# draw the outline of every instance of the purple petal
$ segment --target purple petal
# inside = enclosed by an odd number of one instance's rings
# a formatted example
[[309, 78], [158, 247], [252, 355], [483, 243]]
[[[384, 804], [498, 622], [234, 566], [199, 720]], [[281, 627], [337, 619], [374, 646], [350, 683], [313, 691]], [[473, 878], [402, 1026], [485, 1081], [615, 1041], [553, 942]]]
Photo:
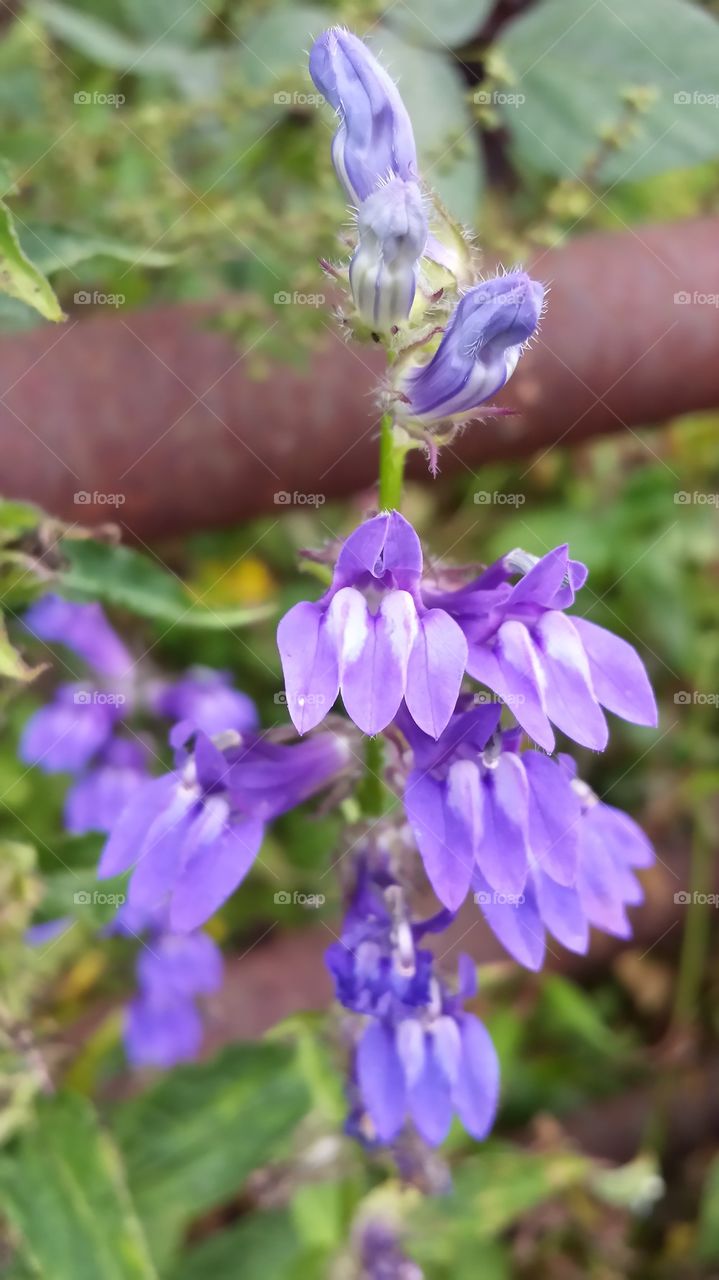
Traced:
[[278, 624], [277, 641], [284, 674], [288, 711], [299, 734], [305, 733], [323, 720], [336, 700], [339, 690], [339, 673], [335, 645], [328, 629], [325, 605], [302, 602], [294, 606]]
[[619, 865], [625, 864], [632, 867], [646, 868], [654, 864], [656, 857], [652, 844], [637, 823], [627, 813], [600, 801], [591, 809], [591, 822], [595, 830], [599, 832], [605, 845], [610, 851]]
[[451, 1085], [455, 1083], [457, 1079], [462, 1051], [462, 1044], [459, 1027], [455, 1018], [449, 1015], [442, 1015], [436, 1019], [432, 1025], [431, 1032], [434, 1044], [434, 1052], [439, 1066], [447, 1082]]
[[148, 833], [159, 815], [170, 807], [179, 783], [177, 775], [169, 774], [144, 783], [131, 798], [114, 826], [101, 856], [97, 874], [100, 879], [112, 877], [125, 871], [137, 860], [147, 839]]
[[20, 741], [18, 754], [24, 763], [32, 764], [46, 772], [76, 772], [84, 768], [106, 742], [114, 727], [117, 717], [116, 710], [108, 705], [85, 701], [75, 702], [75, 697], [86, 698], [87, 692], [71, 686], [66, 686], [60, 689], [52, 702], [35, 713], [25, 725]]
[[549, 611], [540, 617], [534, 628], [533, 637], [540, 647], [545, 675], [544, 702], [549, 718], [566, 734], [582, 745], [597, 750], [603, 750], [607, 743], [608, 733], [606, 722], [597, 701], [591, 681], [589, 666], [580, 637], [571, 619], [559, 612]]
[[552, 550], [539, 560], [514, 586], [507, 606], [513, 609], [519, 605], [529, 603], [552, 609], [558, 591], [562, 588], [567, 574], [568, 554], [568, 546], [564, 544]]
[[524, 894], [513, 903], [502, 901], [501, 896], [495, 893], [481, 875], [475, 875], [475, 899], [492, 931], [510, 955], [525, 967], [537, 972], [542, 966], [545, 954], [545, 930], [538, 909], [533, 889], [529, 881], [526, 886]]
[[630, 938], [632, 930], [626, 914], [624, 892], [626, 888], [626, 880], [605, 844], [600, 826], [594, 823], [592, 809], [583, 819], [580, 838], [580, 861], [577, 885], [581, 903], [590, 923], [599, 929], [621, 938]]
[[[451, 910], [457, 910], [466, 896], [472, 876], [476, 833], [473, 823], [479, 821], [477, 771], [472, 762], [466, 761], [452, 767], [456, 769], [468, 765], [474, 776], [474, 783], [456, 772], [451, 805], [447, 794], [449, 786], [426, 774], [415, 771], [409, 777], [404, 797], [405, 809], [432, 888], [441, 902]], [[475, 794], [464, 817], [458, 802], [470, 792], [473, 785]]]
[[406, 591], [392, 591], [382, 599], [377, 615], [371, 614], [363, 596], [353, 588], [347, 587], [337, 593], [330, 607], [330, 619], [340, 657], [340, 684], [343, 700], [348, 714], [364, 733], [374, 735], [386, 727], [396, 714], [405, 692], [409, 656], [417, 628], [416, 608], [411, 596]]
[[49, 593], [31, 606], [24, 616], [24, 625], [37, 637], [45, 642], [62, 644], [76, 653], [91, 667], [105, 675], [118, 676], [128, 675], [133, 665], [132, 657], [108, 622], [100, 605], [96, 603], [77, 603]]
[[496, 1051], [487, 1030], [477, 1018], [470, 1014], [464, 1014], [461, 1025], [462, 1051], [458, 1075], [453, 1090], [453, 1102], [463, 1126], [477, 1140], [484, 1139], [492, 1126], [499, 1101], [500, 1071]]
[[190, 932], [204, 923], [226, 900], [234, 891], [250, 869], [259, 851], [264, 834], [264, 824], [256, 819], [249, 818], [239, 822], [235, 822], [210, 844], [206, 844], [192, 854], [178, 877], [171, 900], [170, 921], [172, 929], [178, 932]]
[[576, 888], [569, 888], [558, 884], [540, 871], [535, 871], [534, 879], [539, 909], [544, 923], [551, 934], [568, 949], [579, 954], [585, 954], [589, 944], [589, 926]]
[[525, 884], [528, 866], [527, 826], [528, 822], [529, 789], [525, 772], [518, 757], [507, 753], [501, 755], [494, 766], [484, 772], [480, 794], [482, 798], [482, 828], [476, 849], [476, 860], [481, 872], [493, 888], [500, 893], [515, 895], [521, 893]]
[[529, 780], [529, 841], [532, 854], [542, 871], [562, 885], [573, 885], [576, 878], [581, 812], [579, 800], [566, 775], [559, 765], [544, 755], [530, 750], [520, 756]]
[[467, 642], [459, 625], [442, 609], [431, 609], [419, 619], [419, 626], [410, 655], [406, 683], [406, 703], [412, 717], [424, 732], [437, 739], [446, 727], [455, 709], [467, 660]]
[[402, 1128], [406, 1109], [406, 1091], [402, 1066], [390, 1033], [384, 1026], [373, 1021], [367, 1027], [357, 1049], [356, 1065], [359, 1088], [367, 1110], [379, 1139], [385, 1142], [391, 1141]]
[[67, 831], [73, 834], [84, 834], [92, 831], [111, 832], [128, 802], [148, 778], [143, 770], [105, 765], [92, 770], [76, 782], [67, 793], [64, 806], [64, 820]]
[[158, 1004], [141, 996], [131, 1003], [127, 1010], [123, 1035], [126, 1053], [131, 1064], [137, 1067], [148, 1066], [167, 1069], [180, 1062], [194, 1059], [200, 1051], [203, 1035], [202, 1019], [191, 1001], [179, 999]]
[[138, 858], [128, 887], [128, 901], [131, 909], [150, 911], [164, 901], [171, 892], [180, 867], [183, 844], [192, 831], [193, 815], [186, 811], [170, 824], [163, 820], [156, 820], [149, 832]]
[[421, 1023], [415, 1018], [410, 1017], [402, 1019], [396, 1029], [395, 1036], [396, 1049], [399, 1056], [407, 1085], [412, 1086], [422, 1074], [425, 1058], [425, 1035]]
[[452, 1117], [452, 1102], [450, 1087], [438, 1058], [435, 1044], [432, 1036], [427, 1036], [425, 1059], [422, 1073], [416, 1082], [408, 1091], [408, 1105], [411, 1117], [421, 1137], [431, 1146], [439, 1145], [446, 1137], [450, 1129]]
[[583, 618], [573, 618], [573, 622], [583, 644], [588, 659], [592, 682], [597, 698], [608, 710], [633, 723], [656, 727], [658, 720], [656, 701], [644, 666], [636, 651], [629, 643], [602, 627]]
[[510, 619], [499, 627], [493, 650], [483, 645], [470, 645], [467, 670], [475, 678], [485, 684], [506, 702], [517, 720], [533, 740], [545, 750], [551, 752], [554, 748], [554, 735], [545, 710], [542, 696], [543, 672], [535, 649], [524, 624]]

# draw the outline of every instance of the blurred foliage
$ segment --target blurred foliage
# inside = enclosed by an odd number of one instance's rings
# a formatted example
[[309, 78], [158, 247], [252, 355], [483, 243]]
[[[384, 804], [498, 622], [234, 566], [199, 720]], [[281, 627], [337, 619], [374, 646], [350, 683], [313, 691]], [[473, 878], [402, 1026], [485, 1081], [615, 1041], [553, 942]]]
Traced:
[[[198, 662], [225, 668], [258, 699], [265, 725], [285, 723], [274, 637], [274, 616], [316, 584], [296, 575], [296, 553], [318, 539], [313, 520], [301, 512], [141, 553], [61, 527], [27, 505], [0, 505], [0, 684], [5, 731], [0, 740], [0, 1191], [5, 1219], [0, 1248], [9, 1279], [96, 1280], [354, 1277], [357, 1231], [375, 1213], [395, 1221], [430, 1280], [581, 1277], [712, 1277], [719, 1257], [719, 1179], [715, 1133], [676, 1154], [663, 1142], [667, 1095], [717, 1065], [715, 941], [703, 957], [691, 1018], [676, 1008], [678, 928], [574, 979], [556, 972], [536, 977], [500, 965], [483, 973], [481, 1006], [502, 1058], [504, 1096], [498, 1137], [480, 1149], [453, 1131], [443, 1166], [421, 1169], [436, 1200], [399, 1186], [387, 1159], [367, 1157], [338, 1133], [343, 1112], [334, 1028], [317, 1015], [296, 1016], [259, 1044], [237, 1043], [130, 1093], [120, 1054], [118, 1009], [131, 984], [131, 947], [122, 939], [97, 938], [108, 910], [75, 903], [75, 892], [92, 890], [100, 841], [62, 833], [63, 780], [26, 769], [16, 759], [18, 729], [58, 676], [22, 633], [21, 611], [49, 581], [79, 598], [100, 598], [130, 642], [162, 671]], [[0, 326], [13, 331], [113, 297], [119, 305], [222, 297], [222, 318], [260, 374], [273, 356], [302, 361], [330, 322], [322, 306], [276, 306], [276, 294], [319, 292], [317, 258], [331, 252], [346, 212], [329, 164], [330, 113], [313, 95], [302, 53], [319, 29], [338, 20], [367, 31], [399, 79], [415, 122], [425, 174], [457, 214], [477, 228], [487, 253], [512, 259], [581, 230], [712, 211], [717, 206], [717, 5], [676, 0], [554, 0], [496, 5], [490, 0], [331, 0], [313, 5], [237, 0], [38, 1], [3, 13], [0, 34], [0, 294]], [[591, 569], [581, 607], [638, 644], [647, 659], [663, 710], [659, 734], [613, 722], [611, 751], [580, 765], [597, 792], [634, 813], [656, 838], [663, 864], [646, 879], [650, 908], [664, 905], [686, 876], [681, 855], [699, 833], [715, 833], [719, 774], [718, 415], [708, 414], [648, 432], [484, 471], [481, 487], [508, 500], [474, 506], [474, 475], [408, 493], [408, 512], [431, 543], [438, 522], [456, 560], [486, 562], [515, 544], [537, 553], [566, 540]], [[273, 887], [314, 887], [334, 857], [342, 815], [298, 812], [276, 824], [251, 879], [212, 925], [221, 941], [243, 954], [277, 924]], [[639, 1155], [620, 1167], [592, 1158], [571, 1135], [575, 1115], [636, 1096], [645, 1096], [651, 1120]], [[67, 926], [33, 948], [22, 943], [28, 925], [62, 916]], [[336, 917], [335, 878], [326, 877], [324, 920]], [[283, 907], [287, 929], [307, 927], [308, 911]], [[332, 512], [332, 528], [350, 528], [358, 511]]]

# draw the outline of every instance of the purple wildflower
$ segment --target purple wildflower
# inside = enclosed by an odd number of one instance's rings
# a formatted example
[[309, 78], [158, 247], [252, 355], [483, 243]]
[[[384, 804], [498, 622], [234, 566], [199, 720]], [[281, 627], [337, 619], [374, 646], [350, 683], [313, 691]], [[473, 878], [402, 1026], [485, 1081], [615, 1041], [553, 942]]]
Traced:
[[417, 179], [417, 157], [411, 122], [396, 85], [362, 40], [344, 28], [333, 27], [323, 33], [315, 42], [310, 53], [309, 70], [315, 85], [337, 112], [339, 123], [332, 144], [332, 159], [339, 179], [352, 203], [358, 208], [381, 182], [392, 176], [411, 181]]
[[541, 968], [545, 954], [547, 932], [570, 950], [584, 955], [588, 947], [590, 926], [623, 939], [631, 937], [632, 929], [625, 909], [643, 902], [643, 889], [634, 871], [651, 866], [655, 859], [653, 848], [643, 832], [627, 814], [599, 800], [587, 785], [574, 777], [574, 762], [562, 755], [561, 764], [579, 807], [579, 816], [574, 826], [577, 836], [577, 870], [575, 884], [562, 885], [538, 863], [532, 866], [523, 894], [513, 901], [505, 899], [495, 893], [479, 873], [474, 875], [475, 898], [492, 930], [509, 953], [520, 963], [533, 970]]
[[63, 683], [57, 689], [51, 702], [34, 713], [24, 726], [19, 745], [19, 757], [25, 763], [34, 765], [47, 773], [64, 772], [77, 772], [85, 768], [91, 759], [107, 745], [122, 715], [121, 707], [117, 703], [99, 700], [83, 686]]
[[47, 594], [30, 607], [24, 615], [23, 624], [37, 638], [47, 643], [63, 645], [75, 653], [91, 668], [107, 677], [126, 678], [130, 674], [133, 664], [131, 655], [108, 622], [100, 605], [96, 603], [76, 603], [53, 594]]
[[203, 1036], [203, 1023], [194, 998], [215, 991], [221, 986], [223, 973], [222, 955], [215, 943], [205, 934], [175, 935], [166, 933], [153, 936], [144, 946], [137, 963], [138, 993], [127, 1008], [124, 1029], [124, 1041], [128, 1058], [133, 1066], [171, 1067], [180, 1062], [195, 1058], [200, 1050]]
[[489, 703], [458, 711], [437, 743], [420, 733], [405, 716], [398, 721], [413, 750], [413, 765], [405, 787], [404, 806], [429, 879], [440, 901], [451, 910], [459, 909], [471, 885], [481, 879], [493, 892], [514, 898], [524, 891], [530, 869], [536, 866], [562, 886], [573, 886], [577, 871], [579, 803], [564, 769], [537, 751], [518, 752], [520, 734], [516, 730], [498, 731], [501, 705]]
[[[357, 891], [347, 913], [340, 942], [329, 947], [326, 960], [335, 979], [337, 998], [350, 1010], [367, 1018], [358, 1042], [352, 1071], [359, 1104], [369, 1119], [372, 1134], [382, 1143], [395, 1140], [408, 1118], [428, 1145], [437, 1145], [446, 1138], [454, 1111], [470, 1134], [479, 1139], [485, 1137], [493, 1121], [498, 1099], [499, 1071], [493, 1044], [479, 1019], [463, 1010], [462, 1003], [476, 993], [474, 968], [465, 957], [460, 961], [458, 988], [454, 994], [435, 972], [432, 953], [415, 945], [423, 933], [443, 927], [451, 917], [445, 912], [428, 922], [411, 924], [405, 913], [401, 892], [390, 876], [372, 876], [361, 865]], [[367, 1128], [355, 1115], [354, 1126], [361, 1132]]]
[[364, 1223], [359, 1236], [359, 1251], [362, 1270], [362, 1280], [423, 1280], [424, 1274], [419, 1266], [404, 1254], [398, 1231], [391, 1223], [378, 1218], [373, 1218]]
[[233, 688], [229, 673], [205, 667], [194, 667], [176, 680], [163, 680], [154, 682], [149, 691], [148, 700], [155, 713], [174, 721], [178, 735], [199, 731], [211, 736], [232, 730], [242, 734], [255, 730], [258, 726], [258, 713], [253, 700], [246, 694]]
[[418, 267], [427, 239], [427, 218], [418, 184], [397, 178], [392, 178], [370, 195], [360, 207], [358, 217], [359, 244], [350, 263], [349, 278], [356, 307], [364, 320], [375, 330], [385, 331], [409, 317], [417, 285]]
[[130, 798], [147, 778], [147, 752], [142, 742], [116, 739], [109, 742], [94, 765], [75, 781], [65, 797], [64, 816], [66, 831], [78, 835], [94, 831], [109, 833]]
[[451, 316], [438, 348], [427, 364], [413, 367], [401, 377], [398, 388], [401, 394], [396, 410], [400, 415], [429, 423], [471, 414], [501, 389], [515, 370], [524, 346], [538, 328], [545, 288], [522, 272], [516, 271], [476, 285], [464, 294]]
[[135, 791], [112, 830], [98, 867], [99, 878], [111, 877], [134, 867], [128, 890], [129, 907], [146, 913], [168, 902], [171, 930], [189, 933], [207, 920], [235, 890], [257, 857], [267, 822], [297, 805], [337, 779], [346, 769], [350, 753], [344, 738], [324, 733], [296, 745], [280, 745], [257, 736], [222, 749], [200, 732], [191, 752], [182, 752], [176, 771], [144, 783]]
[[404, 699], [414, 721], [428, 734], [438, 738], [454, 709], [466, 663], [466, 642], [460, 626], [441, 608], [425, 608], [419, 589], [423, 562], [420, 542], [413, 528], [397, 511], [378, 515], [358, 527], [345, 542], [336, 563], [331, 587], [317, 603], [302, 602], [294, 606], [279, 623], [278, 642], [283, 667], [289, 711], [298, 732], [303, 733], [321, 722], [341, 691], [347, 713], [364, 733], [375, 734], [390, 724]]
[[[474, 582], [455, 592], [424, 592], [425, 603], [449, 613], [460, 624], [469, 644], [467, 672], [507, 702], [524, 731], [544, 750], [552, 752], [555, 741], [550, 722], [581, 745], [600, 750], [606, 746], [608, 732], [602, 706], [632, 723], [656, 726], [657, 708], [644, 666], [632, 645], [596, 624], [579, 617], [570, 617], [563, 611], [572, 604], [587, 575], [586, 567], [569, 559], [566, 544], [538, 559], [516, 551], [496, 562]], [[509, 580], [519, 573], [523, 575], [513, 586]]]

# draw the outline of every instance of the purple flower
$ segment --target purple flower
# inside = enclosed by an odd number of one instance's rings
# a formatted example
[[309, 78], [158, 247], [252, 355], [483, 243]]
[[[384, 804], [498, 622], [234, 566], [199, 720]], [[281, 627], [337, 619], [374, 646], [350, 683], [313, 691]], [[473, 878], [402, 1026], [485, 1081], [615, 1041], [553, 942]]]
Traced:
[[328, 963], [335, 978], [338, 999], [351, 1011], [365, 1015], [366, 1021], [356, 1047], [353, 1076], [358, 1099], [370, 1122], [372, 1135], [381, 1142], [392, 1142], [409, 1118], [425, 1142], [434, 1146], [445, 1140], [455, 1111], [468, 1132], [479, 1139], [486, 1136], [495, 1115], [499, 1088], [499, 1067], [491, 1039], [477, 1018], [463, 1011], [462, 1002], [475, 994], [474, 966], [465, 958], [460, 962], [458, 989], [453, 994], [434, 971], [432, 953], [415, 945], [422, 934], [447, 924], [447, 912], [423, 924], [411, 924], [406, 916], [400, 889], [389, 876], [372, 877], [362, 868], [357, 893], [351, 904], [340, 942], [328, 949]]
[[350, 264], [349, 278], [355, 304], [362, 318], [375, 330], [385, 331], [409, 317], [416, 290], [419, 264], [427, 239], [427, 218], [418, 184], [398, 178], [391, 178], [368, 196], [359, 209], [358, 220], [359, 243]]
[[48, 773], [80, 771], [108, 743], [121, 716], [121, 709], [117, 704], [96, 700], [94, 693], [79, 685], [63, 684], [58, 687], [51, 702], [34, 713], [24, 726], [19, 745], [19, 757], [25, 764], [32, 764]]
[[394, 1225], [376, 1217], [363, 1224], [359, 1240], [359, 1250], [363, 1280], [424, 1280], [424, 1274], [419, 1266], [406, 1256], [403, 1250], [397, 1229]]
[[115, 739], [106, 746], [99, 761], [73, 784], [65, 797], [64, 820], [67, 832], [79, 835], [94, 831], [109, 833], [130, 798], [147, 778], [147, 752], [140, 742]]
[[543, 305], [544, 287], [522, 272], [516, 271], [476, 285], [463, 296], [452, 314], [438, 348], [427, 363], [413, 368], [402, 376], [398, 388], [402, 395], [396, 411], [401, 415], [430, 423], [461, 415], [471, 414], [501, 389], [514, 372], [524, 345], [537, 329]]
[[303, 602], [294, 606], [279, 623], [278, 642], [283, 667], [289, 713], [300, 734], [321, 722], [341, 691], [347, 713], [364, 733], [376, 734], [390, 723], [404, 699], [414, 721], [430, 736], [439, 737], [455, 706], [466, 662], [466, 642], [458, 624], [441, 608], [425, 608], [419, 589], [423, 563], [421, 545], [411, 525], [396, 511], [375, 516], [356, 529], [342, 546], [329, 591], [316, 603]]
[[233, 688], [230, 675], [225, 672], [203, 667], [194, 667], [176, 681], [156, 681], [149, 691], [149, 702], [156, 714], [172, 720], [178, 726], [178, 734], [201, 731], [210, 737], [232, 729], [241, 734], [255, 730], [258, 725], [258, 714], [253, 700], [246, 694]]
[[392, 176], [411, 181], [417, 179], [417, 158], [411, 122], [398, 90], [392, 79], [359, 38], [344, 28], [333, 27], [323, 33], [315, 42], [310, 53], [309, 68], [314, 84], [338, 113], [339, 123], [332, 144], [332, 158], [339, 179], [352, 203], [359, 207], [382, 181]]
[[[586, 567], [568, 558], [567, 546], [557, 547], [539, 560], [519, 551], [504, 557], [472, 583], [456, 592], [424, 592], [425, 603], [453, 615], [468, 640], [467, 672], [504, 700], [526, 732], [546, 751], [553, 751], [555, 739], [550, 722], [581, 745], [600, 750], [606, 746], [608, 730], [601, 706], [634, 723], [653, 726], [657, 723], [656, 705], [644, 666], [632, 645], [584, 618], [567, 616], [565, 611], [586, 579]], [[512, 586], [509, 579], [519, 572], [524, 575]]]
[[578, 839], [576, 882], [570, 886], [560, 884], [540, 864], [532, 866], [523, 894], [513, 901], [496, 894], [479, 873], [474, 876], [475, 898], [494, 933], [515, 960], [533, 970], [541, 968], [545, 954], [547, 932], [570, 950], [584, 955], [588, 947], [590, 926], [623, 939], [631, 937], [632, 932], [625, 908], [643, 902], [643, 889], [634, 871], [650, 866], [656, 858], [650, 842], [634, 821], [621, 811], [598, 800], [585, 783], [573, 777], [574, 763], [567, 757], [560, 757], [579, 806], [579, 817], [575, 827]]
[[205, 735], [198, 733], [193, 751], [182, 756], [176, 772], [146, 782], [134, 792], [113, 828], [100, 861], [98, 876], [105, 879], [134, 867], [128, 890], [129, 907], [146, 913], [168, 902], [170, 929], [188, 933], [204, 923], [234, 891], [249, 870], [259, 851], [267, 821], [289, 810], [337, 779], [346, 770], [350, 753], [345, 739], [325, 733], [293, 746], [275, 744], [259, 736], [221, 750]]
[[534, 751], [518, 752], [519, 735], [515, 729], [499, 733], [500, 704], [486, 704], [458, 711], [437, 743], [422, 734], [405, 718], [398, 721], [413, 750], [413, 766], [405, 786], [404, 807], [431, 885], [441, 902], [452, 911], [460, 907], [472, 883], [485, 882], [493, 892], [515, 898], [524, 891], [530, 869], [536, 866], [562, 886], [574, 885], [578, 855], [579, 802], [564, 769], [543, 754]]
[[47, 643], [64, 645], [78, 655], [90, 667], [106, 677], [129, 677], [133, 664], [132, 657], [107, 620], [100, 605], [96, 603], [77, 603], [49, 593], [32, 605], [24, 615], [24, 624], [35, 637]]
[[150, 939], [140, 954], [137, 966], [138, 993], [128, 1007], [124, 1027], [124, 1039], [127, 1056], [132, 1065], [168, 1068], [197, 1056], [203, 1037], [202, 1019], [195, 1003], [195, 997], [216, 991], [221, 986], [223, 970], [221, 951], [205, 933], [187, 935], [161, 934]]

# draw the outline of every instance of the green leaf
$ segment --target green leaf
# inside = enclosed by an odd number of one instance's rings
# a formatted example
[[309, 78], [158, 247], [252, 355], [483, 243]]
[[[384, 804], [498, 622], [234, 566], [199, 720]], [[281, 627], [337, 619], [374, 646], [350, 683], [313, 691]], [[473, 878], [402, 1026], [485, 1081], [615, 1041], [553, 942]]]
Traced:
[[242, 48], [240, 60], [243, 79], [254, 88], [271, 87], [278, 92], [286, 89], [287, 85], [308, 80], [306, 51], [315, 37], [328, 26], [328, 12], [318, 6], [294, 4], [273, 4], [255, 20], [247, 23], [242, 30]]
[[39, 1103], [35, 1127], [21, 1137], [15, 1158], [5, 1157], [0, 1164], [0, 1179], [6, 1211], [20, 1238], [20, 1254], [43, 1280], [156, 1280], [156, 1273], [127, 1188], [121, 1161], [112, 1140], [103, 1132], [89, 1103], [78, 1096], [67, 1094]]
[[254, 1214], [242, 1220], [230, 1229], [212, 1234], [207, 1241], [187, 1252], [176, 1269], [171, 1270], [170, 1280], [232, 1280], [285, 1280], [300, 1254], [299, 1240], [288, 1214], [280, 1211]]
[[272, 606], [212, 609], [193, 600], [179, 579], [155, 561], [135, 549], [123, 546], [113, 546], [90, 539], [65, 539], [62, 544], [63, 552], [69, 562], [69, 568], [60, 576], [60, 589], [83, 599], [96, 600], [124, 608], [144, 618], [190, 629], [217, 630], [245, 627], [272, 614]]
[[292, 1051], [279, 1044], [232, 1044], [209, 1062], [178, 1068], [143, 1095], [123, 1104], [115, 1116], [117, 1138], [126, 1158], [129, 1182], [157, 1255], [167, 1261], [185, 1228], [196, 1216], [237, 1194], [248, 1174], [283, 1151], [307, 1106], [307, 1093], [297, 1072]]
[[422, 174], [456, 217], [471, 224], [476, 224], [483, 184], [483, 171], [477, 136], [466, 99], [466, 88], [459, 69], [445, 52], [411, 45], [385, 27], [370, 44], [397, 82], [411, 117], [417, 143]]
[[11, 213], [5, 203], [0, 200], [0, 291], [12, 298], [31, 306], [45, 318], [57, 322], [64, 319], [59, 303], [50, 285], [41, 272], [26, 255], [21, 246]]
[[46, 275], [63, 268], [71, 269], [79, 264], [98, 257], [103, 257], [148, 267], [164, 267], [174, 262], [174, 255], [123, 242], [112, 237], [107, 237], [63, 227], [39, 224], [32, 224], [21, 230], [19, 237], [23, 250]]
[[391, 3], [388, 7], [388, 24], [395, 27], [403, 34], [423, 45], [446, 47], [459, 47], [479, 34], [487, 17], [494, 6], [494, 0], [445, 0], [439, 5], [436, 0], [403, 0], [402, 4]]
[[4, 621], [0, 614], [0, 678], [24, 682], [32, 679], [37, 674], [37, 670], [29, 667], [11, 643], [8, 637]]
[[[602, 132], [628, 120], [634, 132], [617, 150], [607, 149], [598, 172], [606, 183], [638, 180], [668, 170], [686, 168], [719, 155], [716, 67], [719, 63], [719, 22], [707, 12], [684, 0], [547, 0], [508, 25], [493, 52], [508, 69], [508, 89], [525, 95], [520, 106], [499, 105], [525, 164], [562, 177], [580, 174], [600, 149]], [[626, 97], [638, 94], [645, 106], [628, 114]]]

